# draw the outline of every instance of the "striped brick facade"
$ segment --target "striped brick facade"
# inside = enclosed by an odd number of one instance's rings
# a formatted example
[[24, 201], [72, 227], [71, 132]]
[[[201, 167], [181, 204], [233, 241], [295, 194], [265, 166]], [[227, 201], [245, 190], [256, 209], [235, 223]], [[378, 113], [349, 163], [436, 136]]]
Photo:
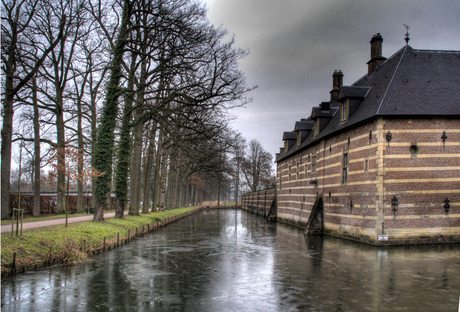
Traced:
[[242, 209], [246, 210], [253, 213], [267, 217], [269, 213], [271, 205], [275, 198], [276, 192], [276, 188], [271, 189], [243, 194], [242, 199]]
[[[317, 196], [322, 196], [324, 203], [324, 233], [379, 244], [378, 235], [388, 235], [388, 244], [395, 244], [460, 241], [460, 118], [421, 118], [413, 119], [380, 117], [352, 129], [322, 140], [292, 156], [277, 163], [277, 173], [278, 219], [290, 223], [305, 226]], [[450, 208], [446, 214], [444, 207], [448, 198]], [[393, 212], [392, 201], [397, 198], [396, 211]], [[387, 133], [391, 133], [391, 140], [387, 140]], [[347, 175], [346, 182], [343, 175]]]

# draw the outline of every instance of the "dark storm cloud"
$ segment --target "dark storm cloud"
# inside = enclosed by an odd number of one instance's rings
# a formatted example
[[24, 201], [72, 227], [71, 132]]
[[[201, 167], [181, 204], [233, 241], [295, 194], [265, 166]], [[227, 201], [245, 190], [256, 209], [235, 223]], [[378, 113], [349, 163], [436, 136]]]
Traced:
[[293, 130], [294, 122], [310, 114], [312, 106], [316, 106], [322, 101], [327, 101], [332, 87], [332, 72], [340, 68], [344, 73], [344, 84], [350, 84], [368, 72], [366, 63], [370, 57], [369, 41], [374, 33], [379, 32], [383, 37], [383, 55], [389, 57], [405, 45], [403, 23], [411, 26], [410, 45], [418, 49], [460, 50], [459, 32], [460, 28], [460, 1], [398, 0], [381, 0], [377, 1], [361, 0], [326, 0], [318, 1], [298, 0], [273, 1], [261, 0], [208, 0], [209, 18], [216, 26], [222, 25], [235, 35], [238, 47], [250, 49], [250, 53], [241, 63], [241, 69], [245, 72], [249, 85], [257, 84], [259, 88], [252, 93], [253, 101], [247, 108], [236, 111], [238, 118], [234, 125], [249, 140], [257, 137], [268, 151], [275, 153], [282, 144], [282, 131]]

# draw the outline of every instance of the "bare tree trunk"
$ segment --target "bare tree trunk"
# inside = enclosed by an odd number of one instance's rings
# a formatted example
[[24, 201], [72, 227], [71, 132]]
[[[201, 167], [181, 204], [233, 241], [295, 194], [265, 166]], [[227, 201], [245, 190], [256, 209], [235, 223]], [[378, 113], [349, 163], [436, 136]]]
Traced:
[[[13, 96], [5, 96], [3, 103], [3, 124], [1, 133], [2, 137], [1, 158], [1, 218], [5, 219], [9, 218], [10, 214], [10, 177], [11, 155], [12, 136], [13, 122], [13, 116], [14, 112], [13, 107]], [[6, 83], [9, 83], [8, 79], [6, 79], [5, 87], [6, 89]], [[12, 86], [12, 78], [11, 80], [11, 88]]]
[[[95, 156], [94, 158], [95, 152], [95, 147], [97, 139], [97, 104], [96, 97], [95, 93], [91, 92], [91, 163], [92, 169], [96, 167]], [[95, 205], [96, 201], [95, 199], [96, 189], [96, 179], [94, 174], [92, 171], [91, 186], [91, 207], [95, 209]], [[90, 85], [90, 89], [93, 90], [93, 89]]]
[[[55, 39], [35, 62], [32, 69], [24, 77], [18, 78], [16, 71], [18, 67], [17, 58], [22, 52], [18, 47], [18, 38], [24, 32], [29, 30], [29, 24], [35, 11], [37, 2], [31, 2], [33, 6], [29, 6], [26, 1], [20, 1], [17, 3], [11, 2], [1, 8], [6, 12], [2, 12], [2, 33], [4, 29], [10, 38], [9, 43], [7, 40], [5, 46], [1, 48], [9, 53], [4, 57], [2, 50], [2, 64], [5, 68], [3, 109], [2, 112], [3, 121], [1, 133], [1, 219], [5, 219], [9, 218], [10, 212], [10, 183], [11, 161], [13, 123], [14, 110], [13, 105], [15, 96], [35, 75], [48, 55], [56, 46], [63, 37], [63, 29], [65, 24], [65, 20], [61, 21], [58, 34]], [[17, 79], [17, 83], [13, 84], [15, 79]], [[23, 19], [22, 16], [29, 17]]]
[[58, 157], [57, 161], [58, 165], [57, 176], [57, 213], [65, 213], [65, 182], [66, 173], [65, 148], [65, 133], [64, 122], [63, 101], [62, 94], [61, 90], [59, 90], [56, 84], [56, 120]]
[[171, 194], [172, 194], [171, 190], [172, 180], [172, 159], [170, 155], [170, 162], [166, 179], [167, 185], [165, 189], [166, 190], [165, 195], [165, 209], [170, 209], [171, 207]]
[[180, 204], [179, 202], [180, 200], [179, 186], [180, 184], [180, 174], [178, 169], [175, 169], [174, 173], [174, 189], [172, 202], [173, 206], [173, 208], [179, 208]]
[[179, 195], [178, 208], [182, 208], [186, 206], [185, 204], [186, 190], [187, 185], [186, 185], [184, 177], [179, 172]]
[[[129, 215], [139, 215], [140, 200], [141, 182], [141, 172], [142, 154], [143, 132], [143, 123], [139, 122], [134, 129], [134, 146], [132, 162], [131, 187], [131, 198], [129, 211]], [[136, 111], [136, 119], [140, 117], [142, 113], [139, 107]]]
[[40, 217], [40, 204], [41, 206], [40, 195], [41, 191], [40, 186], [40, 159], [41, 155], [40, 146], [40, 135], [39, 112], [37, 96], [37, 92], [36, 77], [33, 80], [33, 94], [34, 116], [34, 167], [35, 171], [34, 184], [34, 202], [33, 217]]
[[167, 169], [167, 160], [168, 156], [165, 151], [166, 150], [162, 149], [162, 153], [163, 153], [161, 160], [160, 181], [160, 194], [159, 203], [160, 207], [165, 208], [166, 191]]
[[152, 211], [157, 211], [157, 207], [159, 203], [160, 197], [160, 168], [162, 161], [162, 153], [163, 155], [162, 149], [163, 135], [163, 131], [160, 127], [159, 137], [156, 154], [156, 158], [154, 174], [154, 188], [152, 204]]
[[143, 140], [143, 135], [144, 123], [142, 119], [143, 112], [146, 73], [146, 60], [144, 59], [141, 64], [141, 69], [139, 85], [140, 86], [137, 93], [137, 107], [135, 111], [135, 122], [137, 123], [134, 129], [134, 145], [132, 166], [131, 185], [131, 202], [129, 211], [129, 215], [139, 215], [139, 211], [141, 194], [141, 180], [142, 176], [141, 171]]
[[191, 195], [192, 187], [190, 183], [187, 178], [185, 181], [186, 185], [186, 189], [185, 202], [185, 206], [187, 206], [187, 207], [191, 205]]
[[[83, 152], [84, 148], [83, 135], [82, 118], [83, 120], [82, 106], [81, 97], [78, 100], [78, 122], [77, 128], [78, 146], [78, 165], [77, 163], [78, 176], [82, 178], [77, 179], [77, 212], [80, 213], [84, 212], [83, 191], [83, 179], [82, 181], [83, 173]], [[81, 93], [83, 94], [83, 89]]]
[[145, 166], [144, 167], [144, 189], [143, 204], [143, 208], [142, 213], [149, 213], [150, 199], [150, 184], [152, 168], [153, 159], [155, 151], [155, 141], [157, 129], [157, 125], [155, 122], [152, 126], [149, 145], [147, 151], [147, 161], [144, 162]]

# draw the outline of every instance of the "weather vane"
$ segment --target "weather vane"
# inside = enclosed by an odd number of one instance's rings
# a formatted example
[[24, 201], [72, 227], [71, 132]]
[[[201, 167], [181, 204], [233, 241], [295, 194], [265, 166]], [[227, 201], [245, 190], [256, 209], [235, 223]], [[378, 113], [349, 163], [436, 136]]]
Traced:
[[406, 29], [405, 40], [407, 45], [409, 41], [410, 40], [409, 35], [410, 26], [409, 26], [405, 24], [403, 24]]

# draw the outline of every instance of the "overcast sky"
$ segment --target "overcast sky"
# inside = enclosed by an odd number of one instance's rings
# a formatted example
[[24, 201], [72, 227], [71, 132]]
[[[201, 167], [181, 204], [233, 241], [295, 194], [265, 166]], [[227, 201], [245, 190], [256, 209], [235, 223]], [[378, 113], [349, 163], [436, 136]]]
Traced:
[[240, 131], [247, 140], [256, 139], [260, 141], [266, 150], [274, 155], [283, 146], [282, 137], [283, 131], [292, 131], [296, 120], [310, 116], [311, 108], [324, 101], [328, 101], [332, 87], [332, 75], [334, 70], [342, 69], [344, 76], [344, 85], [350, 85], [368, 72], [366, 62], [370, 59], [370, 40], [374, 34], [381, 33], [383, 40], [383, 56], [388, 58], [405, 45], [405, 24], [410, 25], [410, 40], [409, 45], [416, 49], [451, 50], [460, 50], [460, 1], [456, 0], [285, 0], [206, 0], [209, 20], [217, 27], [222, 26], [235, 36], [238, 47], [250, 50], [250, 54], [240, 63], [240, 68], [245, 74], [249, 85], [255, 85], [259, 87], [251, 93], [253, 100], [246, 108], [238, 109], [232, 113], [238, 117], [233, 124], [233, 128]]

